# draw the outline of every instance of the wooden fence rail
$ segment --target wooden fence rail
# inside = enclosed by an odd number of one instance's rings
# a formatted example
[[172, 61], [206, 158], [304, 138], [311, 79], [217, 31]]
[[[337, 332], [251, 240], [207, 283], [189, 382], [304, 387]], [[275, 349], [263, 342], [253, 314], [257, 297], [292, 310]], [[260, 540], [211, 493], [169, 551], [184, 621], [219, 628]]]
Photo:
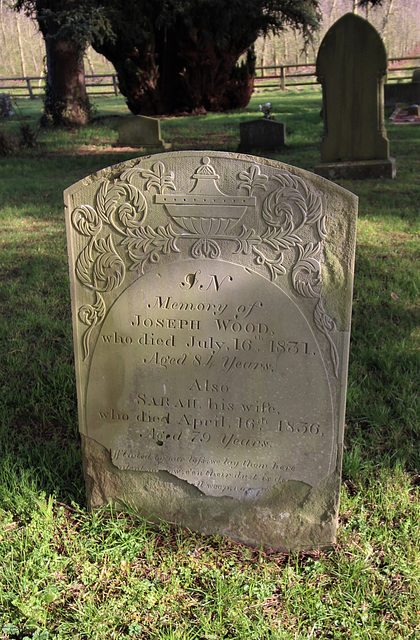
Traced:
[[[0, 77], [0, 92], [8, 92], [14, 97], [27, 97], [34, 98], [44, 95], [45, 76], [31, 76], [29, 77]], [[100, 74], [90, 75], [86, 74], [85, 77], [87, 91], [89, 95], [107, 95], [111, 94], [118, 95], [119, 92], [116, 74]]]
[[[318, 84], [316, 77], [316, 67], [315, 63], [307, 63], [309, 64], [288, 65], [256, 66], [255, 89], [276, 88], [284, 90], [288, 87], [294, 87]], [[420, 57], [415, 57], [393, 58], [388, 59], [388, 69], [387, 82], [399, 82], [405, 80], [411, 80], [412, 76], [412, 71], [420, 66]], [[404, 65], [407, 62], [411, 63], [417, 60], [417, 64]]]
[[[256, 67], [255, 90], [274, 88], [284, 90], [288, 87], [298, 87], [318, 84], [315, 71], [315, 62], [306, 64], [261, 66]], [[0, 92], [8, 92], [14, 97], [28, 97], [32, 98], [43, 96], [44, 90], [45, 77], [39, 76], [29, 77], [0, 77]], [[400, 82], [406, 80], [411, 80], [413, 70], [420, 67], [420, 57], [407, 57], [403, 58], [389, 58], [387, 82]], [[107, 95], [111, 94], [118, 95], [119, 91], [116, 74], [85, 75], [88, 95]], [[406, 61], [411, 64], [405, 65]], [[413, 64], [414, 60], [418, 64]]]

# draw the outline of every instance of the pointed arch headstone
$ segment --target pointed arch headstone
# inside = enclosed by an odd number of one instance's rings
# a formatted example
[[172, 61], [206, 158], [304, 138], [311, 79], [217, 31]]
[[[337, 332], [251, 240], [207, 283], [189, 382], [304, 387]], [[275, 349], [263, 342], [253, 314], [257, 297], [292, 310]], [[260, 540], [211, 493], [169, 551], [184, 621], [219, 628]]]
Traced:
[[348, 13], [342, 17], [328, 30], [321, 43], [317, 57], [316, 70], [318, 81], [322, 84], [323, 102], [324, 135], [321, 145], [321, 163], [314, 170], [321, 175], [331, 178], [338, 177], [360, 178], [369, 177], [395, 177], [395, 159], [390, 158], [389, 145], [384, 122], [384, 85], [387, 67], [387, 56], [384, 44], [378, 32], [367, 20], [353, 13]]

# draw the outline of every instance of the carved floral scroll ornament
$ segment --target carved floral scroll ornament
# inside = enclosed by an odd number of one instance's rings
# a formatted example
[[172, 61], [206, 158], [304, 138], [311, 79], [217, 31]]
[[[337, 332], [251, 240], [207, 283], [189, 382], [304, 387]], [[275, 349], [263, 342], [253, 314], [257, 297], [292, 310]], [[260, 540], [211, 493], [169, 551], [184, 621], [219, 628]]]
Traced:
[[[284, 265], [286, 254], [293, 265], [290, 272], [292, 286], [298, 295], [317, 300], [314, 312], [314, 323], [328, 340], [335, 374], [338, 375], [338, 355], [333, 336], [336, 330], [335, 322], [324, 312], [321, 296], [322, 287], [320, 258], [322, 243], [326, 236], [326, 216], [323, 211], [320, 197], [310, 191], [302, 179], [285, 171], [280, 171], [269, 177], [255, 164], [237, 174], [237, 195], [226, 195], [218, 186], [219, 177], [207, 156], [193, 174], [194, 186], [188, 194], [177, 194], [173, 172], [167, 170], [163, 162], [157, 162], [149, 169], [134, 167], [123, 172], [119, 178], [112, 180], [105, 179], [96, 193], [95, 207], [83, 204], [75, 208], [72, 214], [72, 222], [75, 229], [89, 240], [77, 258], [76, 275], [83, 286], [95, 294], [95, 302], [81, 306], [78, 317], [88, 327], [83, 337], [84, 358], [88, 357], [91, 332], [105, 319], [106, 305], [103, 296], [122, 285], [126, 275], [126, 266], [140, 275], [151, 265], [159, 262], [161, 256], [180, 251], [177, 245], [181, 240], [190, 242], [190, 253], [193, 258], [215, 259], [221, 255], [220, 240], [236, 242], [235, 254], [253, 255], [256, 266], [266, 270], [272, 281], [288, 273]], [[247, 209], [256, 208], [257, 199], [253, 194], [259, 189], [267, 192], [269, 183], [273, 187], [262, 202], [259, 220], [263, 221], [265, 228], [259, 232], [242, 224], [240, 231], [235, 231]], [[177, 228], [169, 224], [155, 228], [144, 224], [151, 201], [164, 207]], [[119, 236], [121, 241], [115, 247], [115, 241]], [[303, 236], [312, 240], [303, 241]]]

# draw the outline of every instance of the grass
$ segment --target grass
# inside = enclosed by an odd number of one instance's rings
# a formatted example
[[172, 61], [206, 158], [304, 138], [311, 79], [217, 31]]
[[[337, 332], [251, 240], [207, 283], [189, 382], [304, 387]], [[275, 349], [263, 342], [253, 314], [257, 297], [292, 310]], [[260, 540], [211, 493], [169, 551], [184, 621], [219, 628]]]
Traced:
[[[351, 352], [340, 522], [336, 549], [331, 553], [269, 554], [217, 537], [206, 537], [167, 523], [151, 524], [130, 510], [117, 514], [106, 508], [90, 514], [86, 508], [78, 435], [66, 244], [62, 200], [63, 189], [89, 173], [137, 155], [133, 150], [116, 150], [115, 116], [128, 113], [120, 97], [97, 99], [97, 121], [84, 130], [39, 131], [36, 148], [18, 148], [0, 160], [2, 179], [0, 186], [1, 251], [0, 256], [0, 370], [2, 378], [0, 408], [0, 636], [1, 640], [102, 639], [211, 640], [396, 639], [420, 639], [420, 542], [418, 404], [418, 235], [420, 188], [420, 127], [388, 125], [391, 150], [397, 161], [396, 180], [340, 181], [360, 197]], [[278, 119], [285, 120], [290, 148], [271, 157], [311, 170], [319, 161], [319, 145], [322, 133], [319, 92], [311, 90], [284, 94], [273, 92], [255, 96], [246, 111], [162, 119], [162, 136], [177, 149], [206, 148], [236, 151], [239, 122], [257, 115], [259, 102], [271, 101]], [[22, 122], [35, 129], [42, 102], [21, 99], [18, 104], [18, 114], [0, 125], [7, 137], [18, 136]]]

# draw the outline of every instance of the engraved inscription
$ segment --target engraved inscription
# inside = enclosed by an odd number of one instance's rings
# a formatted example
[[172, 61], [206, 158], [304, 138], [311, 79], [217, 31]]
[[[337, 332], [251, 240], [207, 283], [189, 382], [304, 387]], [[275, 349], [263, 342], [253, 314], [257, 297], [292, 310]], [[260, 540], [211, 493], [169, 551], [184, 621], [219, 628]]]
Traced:
[[[336, 342], [336, 325], [326, 312], [322, 300], [321, 252], [326, 233], [326, 215], [319, 195], [310, 190], [303, 179], [288, 172], [277, 170], [270, 175], [263, 173], [258, 165], [252, 165], [237, 174], [237, 194], [223, 192], [220, 183], [222, 176], [215, 168], [213, 159], [205, 155], [191, 175], [189, 187], [177, 185], [177, 174], [159, 160], [149, 168], [135, 167], [123, 171], [115, 180], [104, 179], [96, 193], [94, 205], [82, 204], [74, 208], [71, 218], [74, 230], [88, 240], [76, 259], [76, 274], [80, 284], [95, 296], [95, 300], [81, 306], [78, 311], [79, 320], [87, 326], [83, 336], [84, 360], [89, 358], [92, 338], [105, 317], [108, 306], [107, 297], [122, 286], [129, 272], [144, 273], [158, 264], [163, 256], [181, 252], [180, 242], [189, 243], [189, 254], [196, 260], [222, 258], [221, 242], [236, 243], [234, 254], [251, 259], [254, 268], [274, 281], [291, 275], [292, 288], [296, 294], [313, 301], [313, 317], [316, 328], [327, 339], [334, 373], [338, 378], [339, 358]], [[231, 276], [208, 271], [205, 283], [201, 272], [194, 264], [179, 286], [182, 290], [196, 287], [201, 291], [227, 289], [225, 283], [231, 282]], [[173, 222], [154, 228], [145, 224], [151, 209], [160, 209]], [[247, 215], [254, 213], [259, 205], [258, 229], [248, 227], [243, 222]], [[164, 303], [177, 310], [177, 302], [172, 295]], [[261, 199], [254, 194], [266, 192]]]
[[[195, 485], [206, 493], [236, 497], [255, 496], [277, 483], [290, 479], [300, 479], [314, 485], [328, 475], [334, 462], [333, 440], [335, 431], [331, 395], [322, 355], [313, 331], [295, 303], [276, 285], [259, 275], [232, 263], [202, 261], [193, 265], [184, 261], [147, 274], [125, 291], [110, 310], [96, 342], [87, 394], [86, 417], [90, 436], [97, 439], [110, 449], [113, 463], [121, 469], [165, 470]], [[116, 368], [112, 388], [113, 405], [108, 404], [107, 378], [99, 374], [111, 360]], [[297, 388], [303, 394], [296, 403]], [[174, 277], [179, 286], [173, 290]]]

